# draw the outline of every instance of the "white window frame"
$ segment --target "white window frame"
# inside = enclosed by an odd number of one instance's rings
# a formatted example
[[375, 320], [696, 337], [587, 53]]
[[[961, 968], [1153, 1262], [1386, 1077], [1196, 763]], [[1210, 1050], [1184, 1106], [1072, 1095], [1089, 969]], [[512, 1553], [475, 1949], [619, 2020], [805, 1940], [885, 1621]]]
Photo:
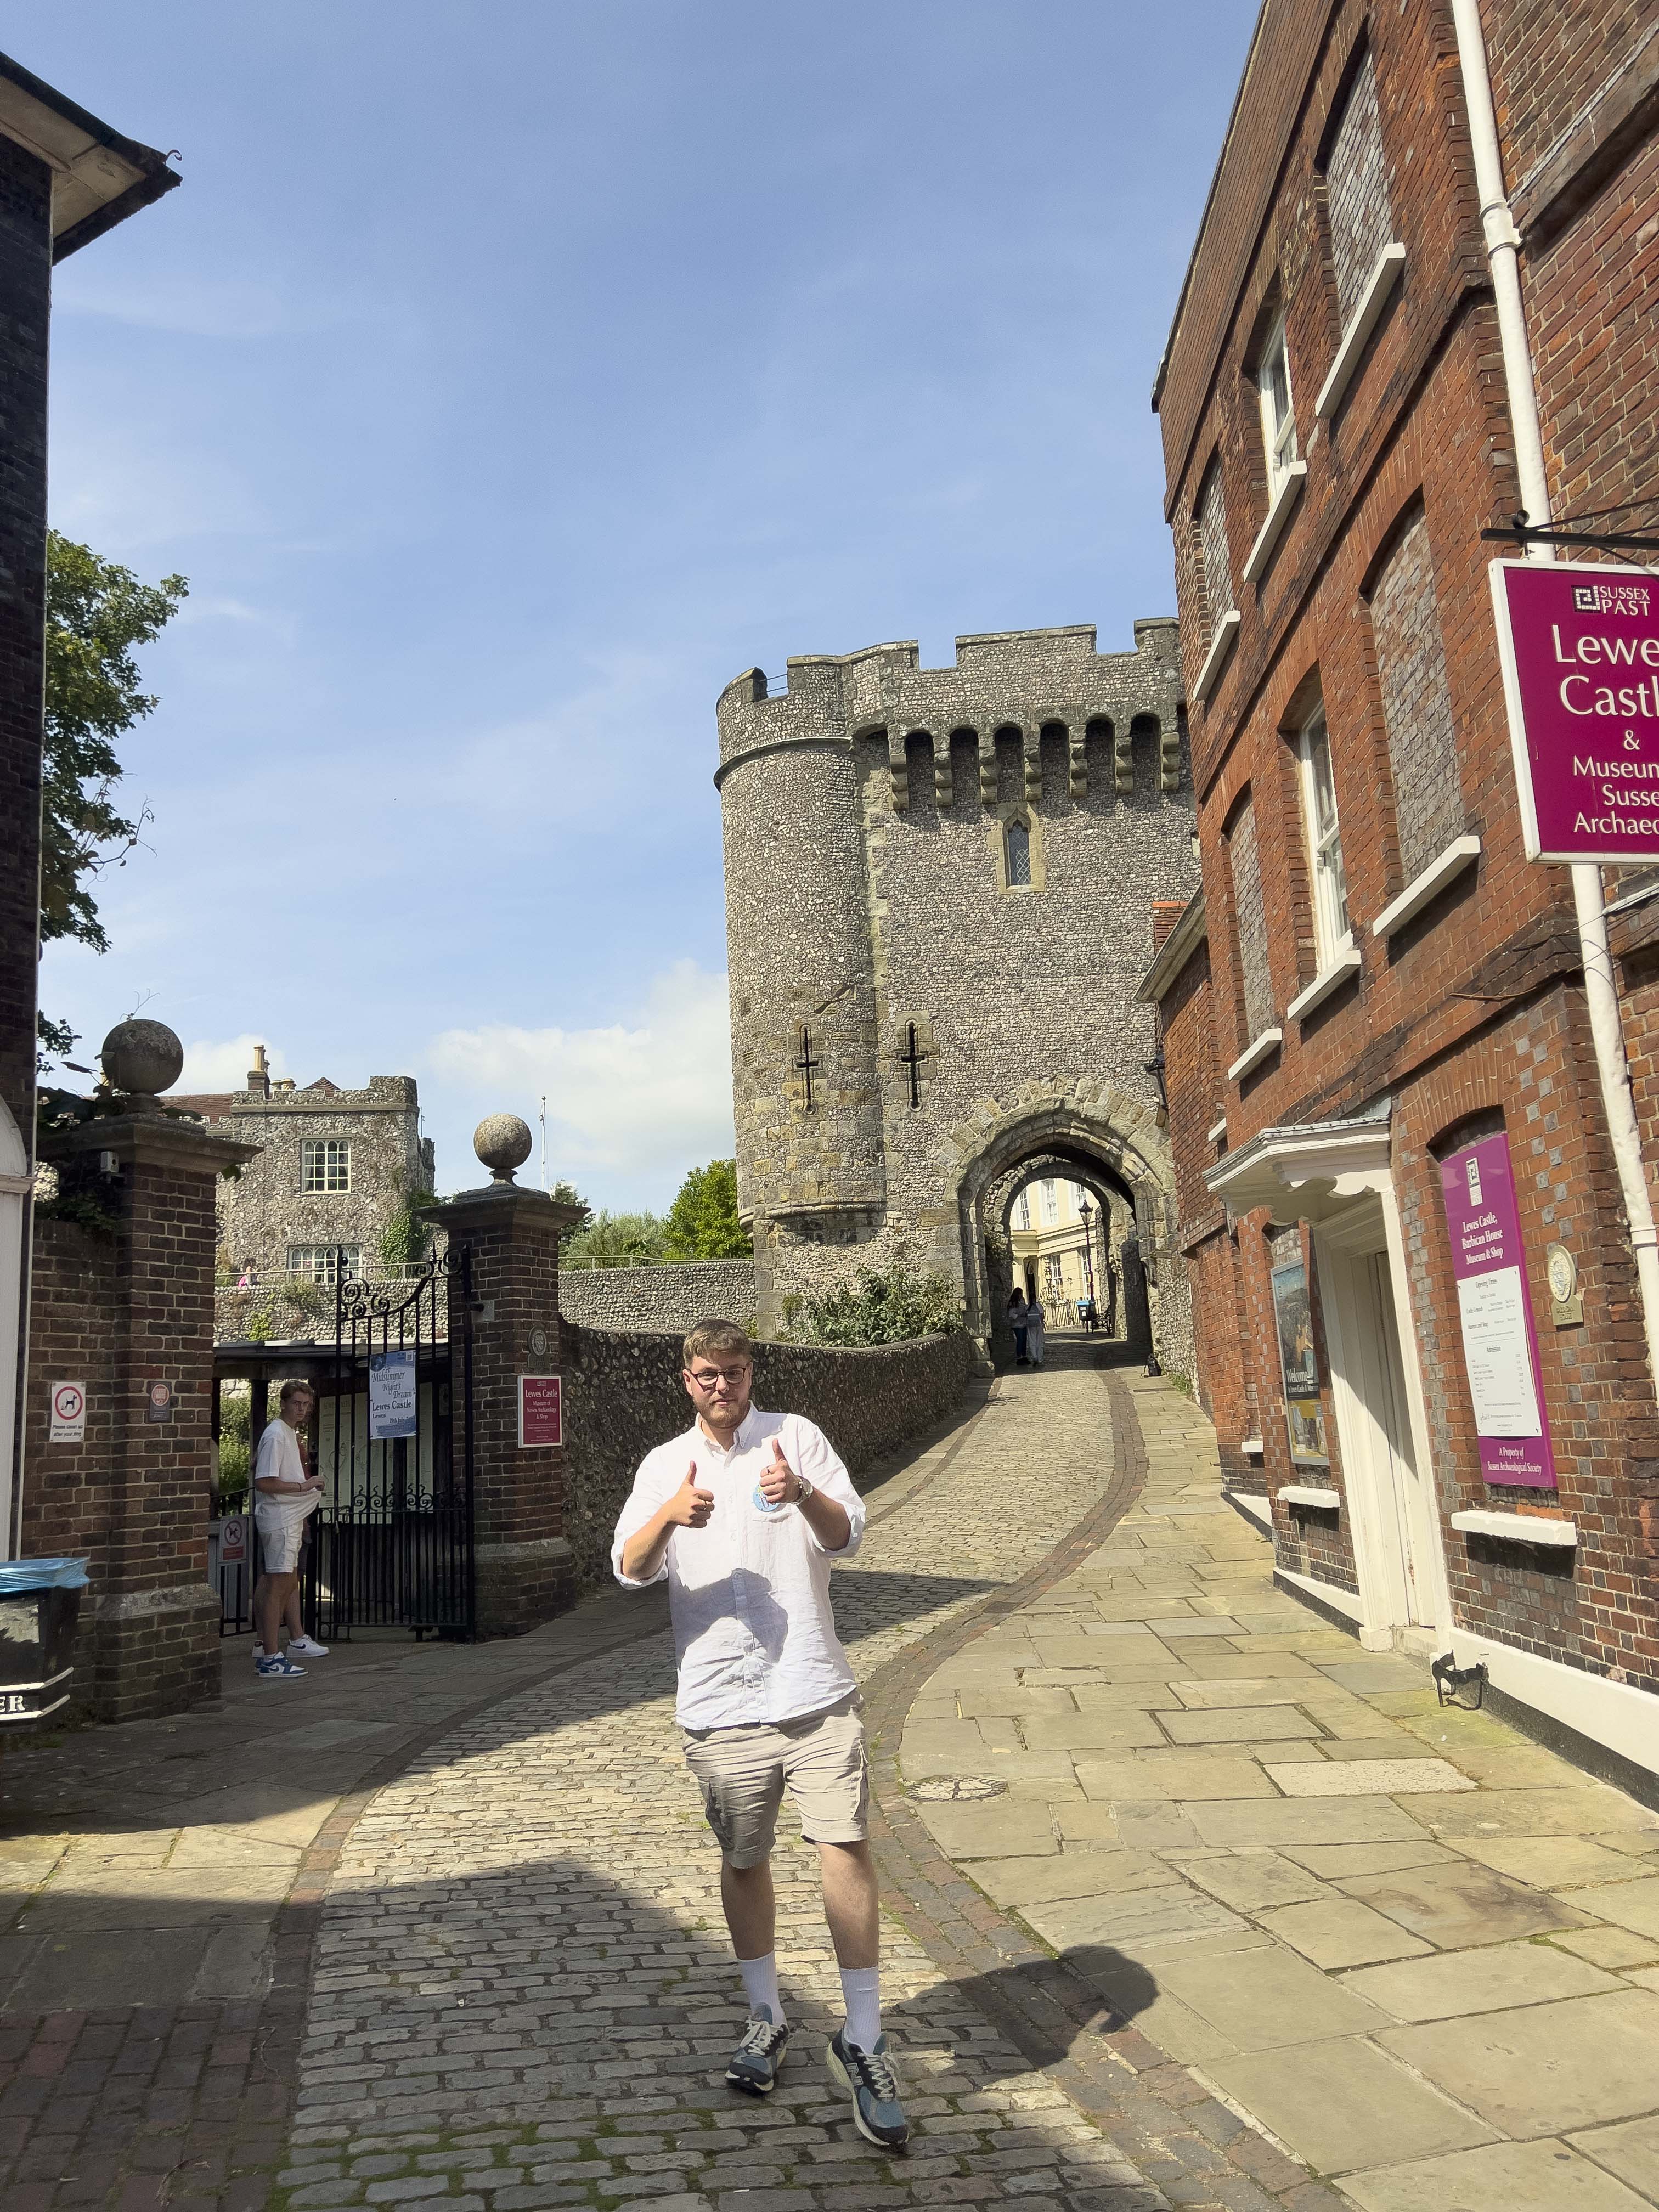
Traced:
[[[1264, 445], [1269, 505], [1270, 508], [1299, 458], [1286, 336], [1285, 319], [1282, 308], [1271, 327], [1259, 355], [1256, 378]], [[1282, 412], [1275, 388], [1276, 382], [1283, 384]]]
[[362, 1267], [362, 1246], [349, 1243], [337, 1248], [334, 1245], [310, 1244], [288, 1247], [286, 1271], [290, 1278], [333, 1288], [337, 1281], [337, 1253], [342, 1249], [346, 1256], [345, 1273], [347, 1279], [359, 1279]]
[[1059, 1225], [1059, 1206], [1057, 1181], [1045, 1178], [1040, 1185], [1042, 1224], [1045, 1228]]
[[[1347, 902], [1346, 869], [1341, 847], [1339, 802], [1335, 790], [1328, 719], [1322, 702], [1307, 717], [1297, 734], [1297, 745], [1305, 845], [1309, 859], [1318, 968], [1322, 972], [1353, 945], [1353, 933]], [[1322, 799], [1328, 795], [1328, 818], [1322, 818]]]
[[1020, 1193], [1016, 1206], [1015, 1229], [1023, 1233], [1029, 1231], [1030, 1226], [1029, 1194], [1029, 1187]]
[[[333, 1194], [351, 1190], [352, 1144], [349, 1139], [302, 1139], [301, 1146], [301, 1187], [302, 1194]], [[332, 1179], [337, 1170], [343, 1172], [343, 1180]], [[313, 1178], [313, 1167], [318, 1179]]]

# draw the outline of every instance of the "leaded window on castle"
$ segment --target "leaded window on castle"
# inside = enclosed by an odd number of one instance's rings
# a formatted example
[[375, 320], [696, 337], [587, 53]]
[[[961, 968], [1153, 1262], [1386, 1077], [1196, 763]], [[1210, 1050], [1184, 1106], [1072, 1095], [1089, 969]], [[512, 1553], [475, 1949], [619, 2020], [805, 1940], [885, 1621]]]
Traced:
[[800, 1032], [801, 1049], [793, 1064], [801, 1073], [803, 1083], [803, 1103], [805, 1109], [810, 1112], [814, 1109], [813, 1075], [822, 1066], [822, 1061], [813, 1055], [809, 1028], [804, 1024]]
[[351, 1146], [349, 1139], [303, 1140], [301, 1146], [301, 1191], [307, 1194], [344, 1192], [350, 1189]]
[[1007, 824], [1005, 831], [1007, 884], [1011, 887], [1029, 886], [1030, 882], [1030, 830], [1024, 823], [1016, 820]]
[[331, 1287], [336, 1284], [343, 1273], [347, 1279], [355, 1279], [361, 1274], [361, 1247], [357, 1245], [298, 1245], [288, 1248], [287, 1267], [288, 1275]]

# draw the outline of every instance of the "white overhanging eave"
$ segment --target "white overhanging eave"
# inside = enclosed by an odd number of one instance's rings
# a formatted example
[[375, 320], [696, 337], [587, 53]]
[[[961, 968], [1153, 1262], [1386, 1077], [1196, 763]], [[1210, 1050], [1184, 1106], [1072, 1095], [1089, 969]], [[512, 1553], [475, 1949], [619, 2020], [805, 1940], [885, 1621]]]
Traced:
[[1194, 683], [1194, 695], [1200, 704], [1206, 703], [1237, 641], [1241, 623], [1241, 614], [1236, 607], [1222, 617], [1217, 625], [1209, 647]]
[[1403, 273], [1406, 258], [1405, 246], [1396, 241], [1384, 246], [1368, 280], [1364, 295], [1340, 340], [1332, 366], [1316, 400], [1316, 416], [1328, 422], [1339, 408], [1385, 307]]
[[1277, 1495], [1291, 1505], [1320, 1510], [1339, 1510], [1340, 1506], [1340, 1495], [1334, 1487], [1294, 1484], [1282, 1486]]
[[1281, 1026], [1273, 1026], [1261, 1032], [1226, 1071], [1229, 1082], [1239, 1080], [1267, 1058], [1271, 1053], [1282, 1044], [1284, 1033]]
[[1456, 838], [1373, 921], [1373, 936], [1385, 939], [1398, 932], [1437, 896], [1444, 886], [1475, 863], [1482, 849], [1480, 837], [1472, 834]]
[[1261, 1435], [1255, 1435], [1242, 1439], [1238, 1449], [1248, 1456], [1261, 1457], [1264, 1454], [1264, 1442]]
[[1227, 1126], [1224, 1115], [1213, 1124], [1206, 1133], [1206, 1141], [1212, 1146], [1225, 1137]]
[[1267, 1127], [1204, 1173], [1205, 1186], [1238, 1215], [1267, 1206], [1280, 1217], [1321, 1221], [1348, 1209], [1354, 1200], [1383, 1188], [1389, 1177], [1390, 1136], [1389, 1118], [1380, 1115], [1340, 1122]]
[[1361, 956], [1358, 947], [1351, 944], [1340, 952], [1289, 1003], [1286, 1011], [1287, 1018], [1299, 1019], [1313, 1011], [1361, 968]]
[[1148, 968], [1135, 992], [1138, 1003], [1159, 1004], [1178, 976], [1206, 934], [1206, 914], [1203, 892], [1194, 894]]
[[1455, 1530], [1513, 1543], [1571, 1548], [1577, 1545], [1576, 1524], [1569, 1519], [1480, 1509], [1453, 1512], [1450, 1524]]
[[1279, 488], [1243, 567], [1243, 580], [1254, 585], [1265, 572], [1304, 489], [1308, 473], [1308, 463], [1299, 460], [1291, 465]]

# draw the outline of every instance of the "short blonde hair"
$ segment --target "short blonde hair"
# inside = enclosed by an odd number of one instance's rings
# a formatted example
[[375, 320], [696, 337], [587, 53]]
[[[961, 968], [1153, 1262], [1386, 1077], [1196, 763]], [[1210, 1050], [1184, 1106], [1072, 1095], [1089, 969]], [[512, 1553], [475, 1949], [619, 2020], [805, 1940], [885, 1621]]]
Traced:
[[714, 1318], [699, 1322], [684, 1339], [683, 1364], [688, 1370], [696, 1360], [736, 1353], [752, 1362], [754, 1345], [744, 1331], [734, 1322]]

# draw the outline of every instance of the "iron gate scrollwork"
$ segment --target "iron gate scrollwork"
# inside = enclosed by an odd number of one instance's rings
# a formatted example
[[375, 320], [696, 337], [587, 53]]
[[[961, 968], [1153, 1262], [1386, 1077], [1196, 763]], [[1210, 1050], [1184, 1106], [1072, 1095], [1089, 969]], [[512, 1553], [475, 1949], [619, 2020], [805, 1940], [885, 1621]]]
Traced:
[[[453, 1246], [404, 1281], [371, 1283], [347, 1275], [344, 1253], [338, 1254], [332, 1382], [325, 1382], [318, 1413], [318, 1467], [325, 1485], [305, 1567], [305, 1613], [324, 1641], [349, 1637], [355, 1627], [395, 1627], [469, 1638], [476, 1633], [471, 1254]], [[459, 1277], [461, 1342], [453, 1342], [448, 1329], [451, 1282]]]

